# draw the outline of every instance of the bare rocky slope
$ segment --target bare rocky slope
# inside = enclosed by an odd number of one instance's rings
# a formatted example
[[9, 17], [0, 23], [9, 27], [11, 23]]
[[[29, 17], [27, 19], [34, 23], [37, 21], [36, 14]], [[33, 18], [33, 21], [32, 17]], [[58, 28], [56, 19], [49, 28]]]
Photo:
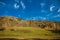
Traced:
[[60, 29], [60, 22], [48, 21], [43, 20], [43, 21], [31, 20], [25, 20], [14, 17], [8, 16], [0, 16], [0, 28], [3, 27], [15, 27], [13, 26], [20, 27], [38, 27], [51, 30]]

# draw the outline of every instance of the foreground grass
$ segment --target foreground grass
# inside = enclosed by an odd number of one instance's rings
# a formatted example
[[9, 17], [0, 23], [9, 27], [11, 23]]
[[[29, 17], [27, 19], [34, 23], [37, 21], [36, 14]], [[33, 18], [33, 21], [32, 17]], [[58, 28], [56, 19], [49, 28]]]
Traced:
[[[4, 37], [9, 38], [36, 38], [47, 39], [51, 39], [60, 38], [60, 34], [53, 33], [50, 31], [36, 27], [8, 27], [6, 30], [2, 31], [0, 31], [0, 38], [4, 38], [2, 37], [6, 38]], [[15, 29], [13, 31], [10, 29]]]

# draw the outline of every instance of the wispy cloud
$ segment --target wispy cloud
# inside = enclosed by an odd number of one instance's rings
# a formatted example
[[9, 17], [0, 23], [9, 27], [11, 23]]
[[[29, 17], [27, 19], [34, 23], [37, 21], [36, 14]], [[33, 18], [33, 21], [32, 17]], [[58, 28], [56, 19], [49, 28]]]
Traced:
[[43, 10], [40, 11], [43, 13], [47, 13], [47, 11]]
[[59, 8], [57, 12], [60, 12], [60, 8]]
[[54, 18], [59, 17], [60, 17], [60, 14], [53, 16]]
[[19, 3], [19, 0], [15, 0], [15, 2]]
[[27, 8], [26, 7], [23, 2], [22, 0], [21, 2], [20, 2], [23, 9]]
[[26, 18], [26, 20], [37, 20], [37, 18], [35, 17], [29, 17], [31, 18]]
[[53, 11], [53, 8], [56, 6], [50, 6], [50, 11]]
[[32, 0], [29, 0], [29, 2], [32, 2]]
[[26, 20], [38, 20], [43, 19], [41, 20], [46, 20], [46, 18], [45, 17], [37, 16], [36, 17], [26, 18]]
[[40, 3], [41, 7], [44, 7], [45, 5], [45, 3]]
[[50, 16], [54, 13], [50, 13], [45, 16]]
[[19, 8], [19, 4], [18, 6], [16, 2], [14, 5], [14, 8], [18, 9]]
[[21, 15], [18, 15], [18, 17], [21, 17]]
[[5, 5], [7, 4], [3, 2], [0, 2], [0, 4]]
[[46, 17], [43, 17], [39, 16], [40, 19], [45, 20], [46, 20]]

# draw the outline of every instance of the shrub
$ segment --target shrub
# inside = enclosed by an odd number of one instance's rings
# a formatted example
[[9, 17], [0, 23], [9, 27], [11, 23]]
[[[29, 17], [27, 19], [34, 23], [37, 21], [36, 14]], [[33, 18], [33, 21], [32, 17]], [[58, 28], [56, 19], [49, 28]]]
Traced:
[[9, 29], [12, 31], [17, 31], [14, 29]]
[[4, 31], [6, 29], [4, 28], [0, 28], [0, 31]]

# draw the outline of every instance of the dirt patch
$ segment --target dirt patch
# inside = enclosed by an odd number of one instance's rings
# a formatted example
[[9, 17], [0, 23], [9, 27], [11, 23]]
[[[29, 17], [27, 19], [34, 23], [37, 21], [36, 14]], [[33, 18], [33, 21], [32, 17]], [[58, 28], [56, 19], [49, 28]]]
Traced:
[[60, 40], [60, 39], [46, 39], [34, 38], [25, 39], [21, 39], [11, 38], [0, 38], [0, 40]]

